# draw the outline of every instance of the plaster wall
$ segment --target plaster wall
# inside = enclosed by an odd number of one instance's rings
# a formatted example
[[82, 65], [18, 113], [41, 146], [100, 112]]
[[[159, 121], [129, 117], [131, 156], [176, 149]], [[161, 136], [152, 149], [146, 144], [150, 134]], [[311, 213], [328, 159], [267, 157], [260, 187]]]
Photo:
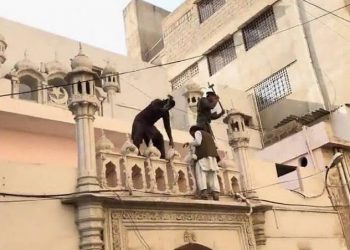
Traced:
[[[20, 200], [29, 200], [25, 198], [17, 198], [6, 196], [1, 196], [0, 201], [0, 221], [3, 226], [0, 236], [0, 248], [9, 250], [32, 249], [44, 250], [49, 249], [61, 250], [70, 249], [79, 249], [79, 236], [75, 222], [75, 211], [74, 207], [62, 204], [60, 200], [48, 200], [28, 199], [34, 201], [18, 201]], [[1, 192], [23, 194], [48, 194], [67, 193], [74, 192], [77, 177], [76, 168], [65, 168], [58, 164], [51, 162], [50, 164], [42, 163], [33, 164], [13, 161], [11, 162], [0, 159], [0, 176]]]
[[148, 3], [141, 0], [132, 0], [124, 10], [124, 22], [126, 33], [126, 41], [128, 52], [128, 56], [133, 57], [146, 61], [147, 59], [146, 52], [150, 50], [162, 37], [162, 21], [170, 12], [163, 9]]

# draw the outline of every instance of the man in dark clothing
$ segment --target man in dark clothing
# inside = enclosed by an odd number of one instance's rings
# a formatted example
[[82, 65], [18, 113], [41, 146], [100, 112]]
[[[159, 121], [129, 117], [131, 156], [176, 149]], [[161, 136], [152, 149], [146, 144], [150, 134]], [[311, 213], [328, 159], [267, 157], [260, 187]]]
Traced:
[[131, 137], [135, 146], [139, 149], [143, 139], [148, 147], [150, 140], [152, 140], [153, 144], [161, 153], [161, 158], [164, 159], [165, 157], [165, 153], [164, 140], [162, 135], [158, 129], [153, 125], [161, 118], [163, 118], [163, 124], [169, 139], [169, 144], [172, 148], [174, 145], [171, 130], [169, 112], [169, 110], [175, 106], [175, 102], [172, 97], [173, 96], [168, 96], [168, 98], [163, 100], [157, 99], [153, 100], [149, 105], [136, 116], [133, 123]]
[[198, 102], [197, 109], [197, 126], [201, 127], [207, 132], [214, 136], [210, 125], [211, 121], [211, 120], [215, 120], [219, 118], [225, 113], [223, 109], [218, 115], [216, 112], [212, 113], [212, 109], [214, 109], [217, 104], [219, 100], [219, 96], [217, 95], [213, 92], [207, 92], [206, 97], [202, 97]]

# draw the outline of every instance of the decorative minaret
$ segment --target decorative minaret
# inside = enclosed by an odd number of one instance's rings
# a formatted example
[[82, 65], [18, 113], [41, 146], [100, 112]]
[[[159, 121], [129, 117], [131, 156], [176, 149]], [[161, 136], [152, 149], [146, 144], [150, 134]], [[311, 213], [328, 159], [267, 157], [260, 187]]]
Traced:
[[7, 42], [6, 44], [5, 38], [1, 33], [0, 36], [0, 68], [2, 64], [6, 61], [6, 57], [5, 53], [7, 46]]
[[114, 117], [114, 113], [116, 101], [116, 93], [120, 93], [120, 89], [119, 76], [116, 69], [112, 66], [110, 62], [108, 60], [106, 67], [103, 69], [102, 74], [102, 85], [103, 89], [107, 94], [107, 100], [110, 106], [111, 111], [111, 115], [112, 119]]
[[[95, 112], [99, 109], [99, 103], [95, 94], [95, 80], [98, 80], [98, 75], [92, 71], [92, 64], [89, 58], [83, 54], [81, 44], [80, 45], [80, 50], [78, 54], [71, 62], [72, 71], [67, 74], [66, 81], [72, 84], [71, 89], [71, 93], [68, 107], [73, 113], [76, 124], [76, 138], [78, 149], [78, 168], [77, 191], [80, 195], [77, 195], [77, 223], [80, 236], [80, 250], [103, 250], [102, 234], [103, 226], [103, 208], [101, 202], [95, 201], [91, 197], [91, 191], [98, 191], [100, 188], [97, 177], [94, 128], [93, 124]], [[84, 200], [84, 196], [90, 197]]]
[[233, 109], [231, 109], [228, 113], [224, 120], [224, 121], [228, 126], [227, 132], [230, 146], [232, 147], [239, 165], [240, 177], [241, 178], [240, 182], [246, 196], [250, 198], [256, 197], [255, 191], [252, 191], [252, 174], [249, 163], [247, 150], [249, 145], [250, 137], [249, 132], [246, 127], [246, 124], [251, 120], [251, 116], [245, 114]]
[[197, 106], [199, 99], [203, 96], [203, 92], [201, 86], [195, 82], [191, 79], [190, 79], [185, 86], [186, 90], [186, 92], [184, 94], [187, 100], [189, 112], [188, 110], [188, 124], [191, 125], [196, 123], [197, 111]]

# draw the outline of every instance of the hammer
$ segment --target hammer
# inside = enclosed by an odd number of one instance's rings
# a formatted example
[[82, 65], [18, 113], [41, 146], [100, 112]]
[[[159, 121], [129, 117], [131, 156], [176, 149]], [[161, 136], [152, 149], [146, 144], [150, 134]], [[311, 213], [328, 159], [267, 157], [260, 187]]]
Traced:
[[[214, 84], [210, 84], [208, 81], [208, 88], [212, 90], [212, 91], [216, 96], [216, 93], [214, 89]], [[219, 102], [220, 107], [223, 112], [225, 112], [225, 111], [219, 99], [218, 103]]]

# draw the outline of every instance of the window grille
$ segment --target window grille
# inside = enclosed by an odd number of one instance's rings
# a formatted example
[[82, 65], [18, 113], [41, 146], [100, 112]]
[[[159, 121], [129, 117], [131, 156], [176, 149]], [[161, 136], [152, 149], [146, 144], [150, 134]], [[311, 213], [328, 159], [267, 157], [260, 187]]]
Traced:
[[207, 19], [216, 12], [225, 4], [225, 0], [203, 0], [198, 3], [198, 8], [200, 20], [200, 23], [204, 22]]
[[248, 50], [272, 34], [277, 30], [277, 25], [272, 6], [270, 8], [261, 14], [243, 28], [242, 32], [243, 32], [244, 41], [246, 50]]
[[192, 65], [180, 74], [174, 78], [174, 79], [170, 81], [172, 85], [172, 89], [175, 90], [181, 87], [186, 81], [199, 73], [198, 64], [196, 63]]
[[163, 33], [164, 38], [168, 36], [170, 34], [180, 26], [186, 22], [188, 22], [192, 19], [192, 15], [191, 10], [189, 10], [176, 21], [170, 25], [165, 29], [164, 34]]
[[258, 108], [260, 111], [282, 99], [288, 95], [292, 93], [287, 70], [284, 68], [258, 84], [256, 86], [254, 89]]
[[232, 61], [236, 58], [236, 53], [233, 39], [231, 38], [226, 41], [211, 52], [208, 55], [208, 60], [210, 76], [214, 74]]

